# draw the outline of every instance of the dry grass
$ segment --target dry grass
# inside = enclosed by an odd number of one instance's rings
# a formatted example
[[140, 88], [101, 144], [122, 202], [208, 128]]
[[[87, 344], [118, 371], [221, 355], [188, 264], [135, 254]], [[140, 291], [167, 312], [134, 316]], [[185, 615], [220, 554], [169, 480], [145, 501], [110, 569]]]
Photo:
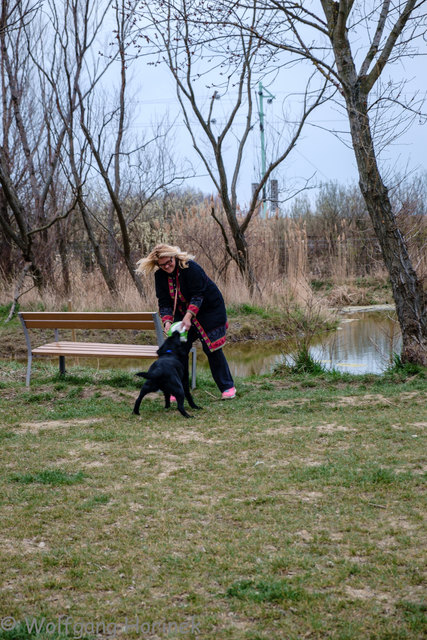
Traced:
[[[362, 237], [353, 224], [344, 220], [328, 234], [321, 236], [311, 220], [309, 233], [306, 221], [289, 218], [273, 218], [265, 220], [256, 214], [248, 228], [247, 237], [251, 267], [256, 277], [257, 287], [254, 292], [250, 293], [236, 265], [226, 253], [220, 228], [211, 215], [211, 203], [206, 202], [165, 218], [162, 226], [157, 219], [144, 225], [140, 223], [130, 232], [133, 246], [141, 246], [141, 233], [144, 240], [144, 246], [151, 247], [160, 240], [175, 244], [193, 253], [198, 261], [223, 292], [227, 305], [252, 304], [279, 308], [288, 307], [293, 304], [305, 305], [310, 299], [313, 282], [317, 282], [316, 293], [323, 294], [329, 304], [362, 304], [391, 302], [389, 290], [377, 288], [376, 295], [372, 296], [372, 281], [385, 282], [388, 278], [381, 260], [370, 239]], [[146, 300], [141, 299], [130, 276], [122, 264], [118, 263], [116, 279], [120, 296], [112, 300], [98, 267], [84, 267], [81, 257], [76, 255], [70, 262], [71, 294], [64, 296], [61, 262], [52, 260], [54, 273], [48, 278], [52, 285], [47, 287], [41, 296], [32, 286], [31, 277], [26, 277], [19, 302], [25, 309], [40, 306], [46, 309], [66, 308], [69, 297], [73, 309], [110, 309], [136, 310], [156, 306], [152, 278], [145, 282]], [[426, 232], [424, 221], [418, 221], [415, 226], [406, 221], [406, 235], [409, 241], [412, 260], [422, 278], [427, 272], [424, 236]], [[8, 304], [13, 298], [17, 278], [0, 274], [0, 305]], [[223, 214], [217, 206], [216, 215], [223, 220]], [[142, 255], [135, 253], [135, 263]]]

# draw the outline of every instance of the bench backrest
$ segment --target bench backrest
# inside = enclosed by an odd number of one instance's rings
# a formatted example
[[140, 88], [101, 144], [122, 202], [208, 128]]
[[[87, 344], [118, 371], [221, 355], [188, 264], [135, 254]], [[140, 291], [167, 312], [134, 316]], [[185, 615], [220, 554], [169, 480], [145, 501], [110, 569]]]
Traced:
[[55, 330], [55, 339], [59, 340], [58, 329], [132, 329], [141, 331], [156, 330], [157, 343], [159, 347], [164, 341], [163, 325], [158, 313], [149, 311], [141, 312], [77, 312], [73, 311], [67, 312], [29, 312], [23, 311], [18, 314], [24, 330], [28, 350], [31, 351], [30, 337], [27, 329], [45, 329], [49, 328]]
[[123, 329], [154, 330], [158, 330], [158, 323], [155, 317], [160, 320], [156, 312], [19, 312], [19, 315], [25, 323], [27, 328], [31, 328], [96, 329]]

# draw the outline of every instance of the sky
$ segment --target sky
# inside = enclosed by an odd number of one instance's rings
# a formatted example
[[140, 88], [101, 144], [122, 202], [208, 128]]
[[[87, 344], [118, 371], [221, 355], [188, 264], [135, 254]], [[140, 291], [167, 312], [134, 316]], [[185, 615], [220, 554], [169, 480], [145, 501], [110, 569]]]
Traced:
[[[328, 130], [348, 131], [348, 122], [342, 109], [330, 101], [313, 113], [289, 159], [273, 177], [278, 179], [281, 199], [285, 200], [309, 179], [312, 188], [322, 182], [336, 181], [344, 186], [358, 182], [358, 174], [353, 151]], [[174, 82], [166, 67], [150, 67], [141, 59], [134, 62], [132, 70], [141, 91], [134, 93], [135, 117], [131, 127], [136, 131], [145, 131], [154, 120], [168, 114], [169, 120], [174, 122], [174, 145], [177, 156], [191, 159], [195, 175], [185, 184], [208, 195], [216, 192], [203, 164], [194, 151], [177, 101]], [[285, 120], [296, 118], [298, 101], [289, 99], [289, 94], [298, 94], [303, 87], [300, 67], [296, 67], [280, 74], [271, 82], [261, 77], [256, 78], [254, 84], [254, 96], [257, 91], [259, 81], [263, 81], [274, 98], [269, 104], [264, 99], [264, 119], [267, 163], [273, 159], [273, 140], [278, 140], [282, 134], [285, 140], [288, 130]], [[426, 171], [427, 127], [426, 119], [416, 118], [408, 131], [386, 149], [380, 159], [386, 181], [392, 173], [404, 174], [412, 172], [418, 173]], [[238, 200], [243, 207], [248, 203], [252, 192], [251, 184], [259, 179], [261, 151], [259, 121], [256, 114], [254, 128], [250, 135], [244, 156], [244, 161], [238, 186]], [[410, 92], [416, 90], [426, 93], [425, 58], [420, 57], [407, 63], [398, 65], [392, 71], [394, 78], [405, 76], [409, 81], [405, 91]], [[224, 96], [215, 102], [214, 115], [219, 125], [224, 122], [232, 101], [230, 97]], [[202, 87], [197, 95], [207, 102], [212, 91]], [[284, 118], [284, 99], [288, 105]], [[308, 194], [315, 194], [317, 189], [312, 189]]]

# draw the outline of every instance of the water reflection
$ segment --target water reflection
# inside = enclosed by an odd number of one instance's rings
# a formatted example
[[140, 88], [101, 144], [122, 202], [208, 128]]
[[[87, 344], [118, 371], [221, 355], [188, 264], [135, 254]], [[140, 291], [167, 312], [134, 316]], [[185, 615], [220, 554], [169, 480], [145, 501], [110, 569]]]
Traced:
[[[371, 307], [348, 310], [343, 313], [341, 322], [337, 331], [319, 337], [310, 350], [312, 356], [327, 368], [354, 373], [382, 373], [392, 361], [395, 353], [401, 353], [401, 337], [393, 306], [384, 306], [380, 308]], [[273, 345], [269, 343], [230, 345], [226, 346], [226, 353], [233, 375], [238, 376], [256, 375], [270, 372], [275, 365], [290, 357], [289, 347], [284, 343], [277, 342]], [[206, 359], [202, 354], [199, 360], [201, 368], [207, 366]]]
[[[312, 356], [326, 368], [358, 374], [367, 373], [381, 374], [391, 362], [395, 353], [401, 353], [401, 335], [392, 305], [381, 307], [349, 308], [342, 313], [340, 326], [336, 331], [320, 336], [310, 349]], [[278, 363], [291, 357], [292, 350], [288, 343], [281, 341], [273, 342], [269, 341], [261, 342], [248, 341], [244, 343], [227, 343], [225, 351], [233, 376], [240, 377], [270, 373]], [[150, 361], [144, 362], [142, 366], [129, 359], [103, 359], [97, 362], [99, 367], [128, 369], [134, 371], [148, 368]], [[199, 344], [197, 350], [198, 368], [208, 369], [208, 361]], [[79, 358], [78, 364], [93, 366], [93, 359], [86, 360]], [[74, 361], [70, 358], [70, 364]]]
[[382, 373], [393, 361], [394, 353], [400, 353], [401, 347], [401, 336], [399, 326], [393, 309], [386, 311], [378, 312], [364, 311], [351, 314], [343, 319], [337, 331], [332, 334], [327, 340], [313, 346], [311, 350], [313, 357], [329, 368], [356, 373]]

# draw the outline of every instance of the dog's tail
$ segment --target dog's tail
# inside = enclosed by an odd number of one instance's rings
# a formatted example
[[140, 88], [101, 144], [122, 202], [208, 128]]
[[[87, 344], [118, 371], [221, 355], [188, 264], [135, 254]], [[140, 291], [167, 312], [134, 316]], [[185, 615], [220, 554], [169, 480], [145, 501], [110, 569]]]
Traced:
[[136, 376], [143, 377], [147, 379], [150, 379], [151, 377], [148, 372], [139, 372], [135, 374]]

